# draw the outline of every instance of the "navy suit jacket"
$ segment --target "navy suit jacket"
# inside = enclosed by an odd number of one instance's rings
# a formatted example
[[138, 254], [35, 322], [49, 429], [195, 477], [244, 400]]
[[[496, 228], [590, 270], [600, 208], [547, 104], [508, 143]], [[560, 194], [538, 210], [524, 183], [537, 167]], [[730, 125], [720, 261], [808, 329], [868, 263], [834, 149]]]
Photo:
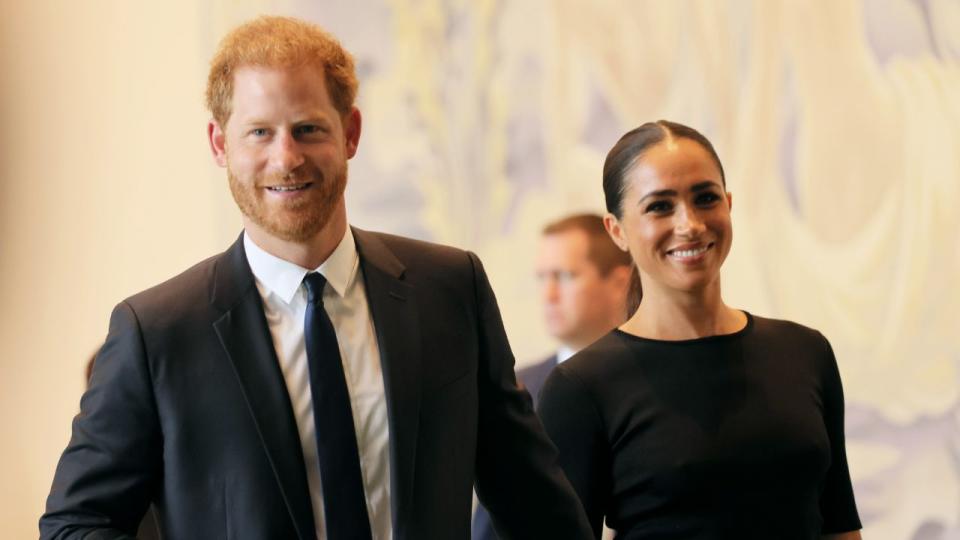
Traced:
[[[42, 539], [95, 539], [132, 538], [147, 507], [153, 503], [163, 536], [176, 539], [306, 539], [315, 537], [311, 503], [297, 427], [255, 283], [240, 238], [226, 252], [202, 262], [173, 279], [119, 303], [112, 314], [108, 337], [96, 360], [90, 384], [73, 425], [72, 439], [60, 459], [40, 527]], [[382, 361], [390, 430], [391, 494], [395, 540], [466, 539], [470, 533], [471, 490], [473, 486], [509, 538], [593, 538], [578, 500], [557, 463], [557, 454], [533, 411], [530, 397], [515, 384], [512, 357], [494, 297], [479, 260], [472, 253], [394, 236], [353, 229]]]
[[[554, 354], [535, 364], [525, 367], [517, 372], [517, 378], [526, 389], [532, 397], [535, 403], [548, 376], [554, 367], [558, 365], [558, 356]], [[476, 510], [473, 521], [472, 530], [472, 540], [498, 540], [490, 515], [482, 503]]]

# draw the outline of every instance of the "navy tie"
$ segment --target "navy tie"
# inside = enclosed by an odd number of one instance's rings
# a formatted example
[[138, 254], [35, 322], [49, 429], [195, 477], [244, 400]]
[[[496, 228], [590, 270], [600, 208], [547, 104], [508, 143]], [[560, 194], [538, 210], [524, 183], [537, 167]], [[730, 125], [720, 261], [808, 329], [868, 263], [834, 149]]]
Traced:
[[323, 291], [327, 280], [318, 273], [310, 273], [303, 279], [308, 296], [304, 330], [309, 368], [319, 463], [320, 467], [327, 538], [331, 540], [371, 540], [371, 533], [365, 498], [349, 393], [347, 388], [335, 331], [323, 304]]

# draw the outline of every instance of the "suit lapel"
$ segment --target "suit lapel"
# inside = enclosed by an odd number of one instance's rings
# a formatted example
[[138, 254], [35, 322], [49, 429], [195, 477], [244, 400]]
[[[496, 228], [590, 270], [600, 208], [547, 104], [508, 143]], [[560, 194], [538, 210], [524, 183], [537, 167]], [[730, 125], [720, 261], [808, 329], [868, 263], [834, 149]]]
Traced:
[[218, 262], [215, 269], [212, 303], [225, 313], [213, 323], [215, 330], [231, 362], [290, 514], [301, 539], [316, 538], [310, 495], [299, 436], [289, 397], [265, 318], [260, 296], [247, 262], [241, 236]]
[[418, 435], [421, 389], [420, 364], [420, 335], [418, 311], [413, 287], [403, 280], [405, 267], [376, 234], [357, 229], [353, 229], [361, 262], [367, 297], [376, 332], [383, 370], [390, 431], [391, 473], [392, 492], [391, 503], [395, 533], [403, 538], [402, 528], [413, 497], [415, 456]]

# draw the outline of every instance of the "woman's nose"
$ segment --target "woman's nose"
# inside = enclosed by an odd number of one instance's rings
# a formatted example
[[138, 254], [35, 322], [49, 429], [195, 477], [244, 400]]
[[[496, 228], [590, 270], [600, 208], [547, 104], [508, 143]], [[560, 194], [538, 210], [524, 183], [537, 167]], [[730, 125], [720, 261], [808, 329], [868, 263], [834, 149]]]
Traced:
[[691, 236], [697, 236], [705, 231], [705, 223], [697, 210], [682, 205], [678, 210], [676, 217], [675, 229], [677, 234]]

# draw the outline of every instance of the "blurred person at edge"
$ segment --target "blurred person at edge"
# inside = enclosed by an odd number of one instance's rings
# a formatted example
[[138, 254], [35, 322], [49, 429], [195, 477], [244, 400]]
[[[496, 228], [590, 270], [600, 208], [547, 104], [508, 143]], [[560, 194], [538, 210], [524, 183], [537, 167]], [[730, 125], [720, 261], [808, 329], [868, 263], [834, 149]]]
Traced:
[[731, 198], [719, 157], [710, 142], [694, 129], [667, 120], [642, 125], [624, 135], [608, 153], [602, 174], [607, 210], [604, 221], [611, 238], [635, 261], [643, 286], [643, 301], [629, 320], [551, 371], [541, 393], [538, 413], [560, 453], [561, 464], [580, 497], [597, 538], [604, 518], [620, 539], [860, 539], [860, 526], [845, 453], [843, 391], [832, 347], [821, 333], [792, 322], [761, 317], [727, 306], [721, 297], [720, 270], [732, 244]]
[[[640, 283], [629, 255], [618, 248], [606, 232], [601, 216], [594, 214], [579, 214], [563, 218], [549, 224], [543, 229], [536, 261], [536, 276], [539, 283], [544, 320], [549, 334], [558, 341], [558, 349], [552, 354], [536, 363], [517, 370], [517, 379], [529, 391], [535, 402], [547, 376], [553, 368], [624, 322], [639, 303], [641, 295]], [[494, 540], [498, 539], [485, 508], [479, 504], [474, 517], [472, 535], [473, 540]]]
[[348, 160], [356, 154], [362, 127], [353, 59], [334, 38], [317, 26], [292, 18], [261, 17], [232, 30], [221, 42], [210, 68], [206, 98], [213, 117], [206, 132], [215, 161], [226, 169], [230, 188], [243, 216], [244, 231], [231, 247], [168, 281], [122, 301], [115, 309], [68, 445], [59, 462], [40, 527], [43, 539], [130, 538], [151, 503], [166, 538], [447, 540], [469, 538], [472, 486], [490, 510], [498, 527], [508, 538], [590, 538], [585, 516], [525, 392], [516, 385], [512, 356], [493, 293], [477, 256], [466, 251], [349, 227], [344, 198]]

